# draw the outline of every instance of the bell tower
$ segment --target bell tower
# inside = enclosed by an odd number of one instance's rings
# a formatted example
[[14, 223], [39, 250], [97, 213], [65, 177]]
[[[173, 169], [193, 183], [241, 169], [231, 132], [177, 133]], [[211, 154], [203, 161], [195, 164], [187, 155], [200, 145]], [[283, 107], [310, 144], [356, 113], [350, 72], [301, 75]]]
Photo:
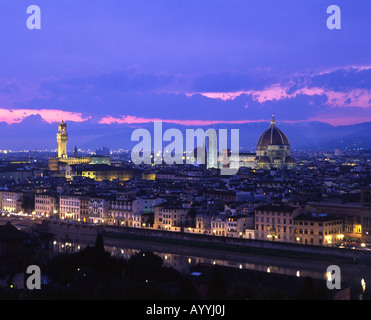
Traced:
[[62, 120], [63, 121], [59, 123], [58, 128], [57, 138], [58, 146], [58, 158], [67, 158], [67, 142], [68, 140], [67, 127], [66, 123]]

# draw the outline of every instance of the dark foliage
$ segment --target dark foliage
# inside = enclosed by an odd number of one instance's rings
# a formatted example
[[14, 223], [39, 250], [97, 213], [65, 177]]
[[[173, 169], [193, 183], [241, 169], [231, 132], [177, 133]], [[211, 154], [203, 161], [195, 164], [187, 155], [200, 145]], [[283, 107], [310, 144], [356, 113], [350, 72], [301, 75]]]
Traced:
[[41, 290], [18, 290], [0, 289], [0, 298], [9, 299], [51, 299], [66, 300], [87, 299], [91, 300], [116, 299], [138, 300], [143, 299], [196, 299], [197, 295], [191, 282], [184, 278], [175, 269], [164, 266], [162, 258], [151, 252], [140, 252], [131, 256], [129, 260], [113, 257], [104, 250], [103, 236], [98, 235], [94, 246], [88, 246], [84, 249], [76, 253], [68, 253], [57, 255], [49, 262], [44, 271], [50, 280], [49, 285], [43, 285]]
[[219, 266], [215, 266], [213, 274], [211, 278], [208, 291], [208, 295], [210, 299], [218, 299], [216, 300], [224, 299], [227, 292], [227, 287], [225, 281], [223, 277], [223, 273], [221, 271]]

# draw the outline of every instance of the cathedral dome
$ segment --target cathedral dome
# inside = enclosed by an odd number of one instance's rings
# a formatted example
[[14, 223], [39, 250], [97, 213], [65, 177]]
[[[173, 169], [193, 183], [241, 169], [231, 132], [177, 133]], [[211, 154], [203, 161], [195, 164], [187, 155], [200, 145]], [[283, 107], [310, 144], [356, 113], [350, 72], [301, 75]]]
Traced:
[[291, 169], [295, 167], [295, 160], [291, 156], [290, 145], [288, 140], [285, 134], [281, 130], [277, 128], [274, 116], [272, 116], [270, 127], [262, 133], [257, 143], [256, 156], [256, 164], [258, 168], [263, 169], [271, 168], [282, 169]]
[[270, 159], [268, 157], [264, 156], [265, 157], [261, 157], [258, 161], [259, 164], [268, 164], [270, 163]]
[[281, 130], [277, 128], [275, 121], [274, 116], [272, 116], [271, 124], [269, 128], [263, 132], [258, 141], [257, 146], [258, 147], [267, 147], [270, 145], [289, 145], [289, 142], [286, 136]]

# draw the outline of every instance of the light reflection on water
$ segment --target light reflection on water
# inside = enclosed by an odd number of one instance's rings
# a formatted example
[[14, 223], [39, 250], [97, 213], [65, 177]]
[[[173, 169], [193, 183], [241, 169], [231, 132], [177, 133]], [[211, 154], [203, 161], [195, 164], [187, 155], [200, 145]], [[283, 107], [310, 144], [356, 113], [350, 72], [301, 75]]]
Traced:
[[[199, 264], [218, 265], [237, 268], [276, 273], [288, 275], [297, 275], [298, 270], [287, 267], [272, 265], [266, 265], [235, 260], [222, 259], [203, 257], [190, 255], [179, 254], [150, 250], [162, 258], [165, 266], [172, 267], [183, 274], [189, 274], [190, 268]], [[55, 241], [54, 248], [54, 254], [69, 252], [77, 252], [85, 248], [87, 244], [75, 243], [76, 242]], [[128, 259], [134, 254], [147, 249], [135, 249], [126, 247], [110, 246], [105, 245], [105, 250], [109, 252], [111, 255], [119, 258]], [[310, 276], [314, 278], [326, 279], [326, 274], [322, 272], [318, 272], [311, 270], [301, 270], [300, 272], [301, 276]]]
[[[190, 268], [199, 264], [218, 265], [236, 268], [253, 270], [288, 275], [293, 275], [303, 277], [309, 276], [316, 279], [326, 279], [326, 273], [328, 264], [324, 263], [296, 261], [292, 259], [282, 259], [274, 257], [239, 254], [233, 254], [229, 252], [223, 254], [209, 250], [201, 250], [193, 248], [183, 249], [174, 249], [174, 247], [167, 247], [160, 244], [145, 244], [138, 242], [130, 242], [117, 239], [109, 241], [104, 240], [106, 250], [113, 256], [125, 259], [129, 259], [132, 255], [141, 251], [151, 251], [161, 257], [165, 266], [172, 267], [184, 275], [189, 274]], [[367, 294], [367, 283], [371, 283], [371, 271], [369, 266], [355, 265], [339, 265], [342, 273], [342, 281], [345, 283], [350, 283], [352, 287], [351, 291], [352, 299], [371, 299]], [[85, 239], [82, 241], [62, 240], [60, 239], [53, 242], [53, 254], [68, 252], [77, 252], [83, 249], [88, 245], [94, 245], [95, 239], [92, 238], [90, 242]]]

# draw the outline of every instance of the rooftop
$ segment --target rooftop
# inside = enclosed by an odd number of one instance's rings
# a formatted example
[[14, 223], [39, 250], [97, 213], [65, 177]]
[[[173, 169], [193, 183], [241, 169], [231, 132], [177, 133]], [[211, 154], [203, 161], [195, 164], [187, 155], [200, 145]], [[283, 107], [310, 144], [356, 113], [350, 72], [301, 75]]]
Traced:
[[262, 211], [266, 211], [283, 212], [291, 212], [295, 211], [298, 207], [281, 204], [277, 205], [271, 204], [264, 204], [266, 205], [261, 205], [256, 208], [255, 210]]
[[310, 214], [301, 214], [295, 217], [294, 216], [294, 220], [305, 221], [316, 221], [323, 222], [328, 221], [341, 220], [341, 218], [332, 215], [322, 214], [308, 213]]

